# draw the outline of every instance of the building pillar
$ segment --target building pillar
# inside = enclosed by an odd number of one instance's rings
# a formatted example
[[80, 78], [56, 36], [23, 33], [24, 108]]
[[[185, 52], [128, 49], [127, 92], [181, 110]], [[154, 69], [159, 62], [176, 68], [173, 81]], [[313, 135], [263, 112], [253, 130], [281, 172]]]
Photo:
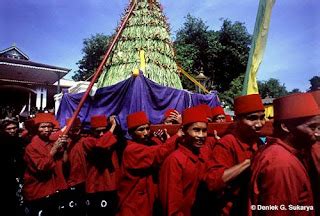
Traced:
[[30, 115], [31, 107], [31, 92], [29, 92], [28, 106], [28, 112]]
[[60, 78], [61, 80], [60, 75], [60, 73], [57, 73], [58, 78], [57, 89], [57, 94], [59, 94], [61, 90], [60, 83]]
[[42, 102], [42, 109], [46, 108], [47, 106], [47, 88], [42, 88], [42, 97], [43, 95]]
[[54, 95], [55, 105], [55, 114], [56, 116], [58, 111], [63, 95], [63, 93], [59, 93], [59, 94]]
[[47, 89], [42, 87], [38, 87], [36, 90], [36, 106], [38, 110], [43, 110], [43, 108], [45, 108], [47, 104]]

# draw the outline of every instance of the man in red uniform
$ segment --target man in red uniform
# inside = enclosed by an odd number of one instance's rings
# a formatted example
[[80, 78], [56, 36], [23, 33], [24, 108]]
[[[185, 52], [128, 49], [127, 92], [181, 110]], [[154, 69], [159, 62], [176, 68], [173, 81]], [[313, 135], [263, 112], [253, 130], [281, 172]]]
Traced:
[[97, 116], [92, 116], [91, 119], [92, 137], [86, 138], [83, 142], [83, 147], [86, 153], [87, 161], [87, 168], [86, 191], [88, 198], [88, 210], [87, 215], [91, 216], [114, 215], [117, 205], [117, 194], [118, 184], [117, 182], [119, 170], [119, 164], [117, 154], [115, 150], [117, 142], [117, 137], [113, 134], [116, 127], [116, 121], [115, 116], [110, 116], [110, 123], [105, 115], [99, 115]]
[[26, 148], [24, 157], [27, 167], [24, 176], [24, 185], [23, 190], [26, 203], [29, 209], [28, 215], [32, 216], [43, 215], [56, 215], [58, 209], [57, 202], [58, 192], [66, 189], [67, 185], [63, 173], [63, 167], [66, 161], [66, 157], [64, 149], [67, 139], [66, 137], [62, 137], [55, 141], [50, 140], [50, 138], [55, 120], [53, 115], [46, 113], [38, 113], [34, 120], [35, 127], [37, 128], [37, 134]]
[[[83, 142], [86, 138], [81, 136], [81, 122], [79, 118], [76, 118], [68, 134], [69, 138], [68, 143], [66, 150], [67, 150], [68, 159], [64, 168], [64, 174], [68, 184], [68, 190], [64, 192], [63, 196], [63, 201], [60, 205], [60, 215], [62, 216], [73, 215], [82, 216], [86, 215], [85, 208], [85, 181], [87, 177], [86, 157], [83, 146]], [[67, 122], [68, 123], [71, 119], [68, 119]]]
[[[249, 215], [273, 215], [290, 216], [315, 215], [312, 189], [311, 188], [310, 179], [305, 166], [305, 150], [310, 151], [311, 147], [319, 137], [320, 130], [320, 110], [311, 94], [309, 93], [301, 93], [287, 96], [274, 100], [274, 134], [276, 138], [271, 138], [265, 148], [258, 152], [254, 160], [251, 168], [252, 172], [250, 183], [250, 191], [248, 211]], [[261, 210], [261, 206], [266, 209]]]
[[212, 205], [216, 205], [215, 208], [219, 215], [245, 215], [247, 204], [245, 203], [247, 194], [247, 188], [250, 177], [249, 172], [250, 161], [253, 155], [257, 151], [258, 146], [262, 144], [259, 138], [259, 134], [265, 123], [264, 107], [261, 99], [258, 94], [252, 94], [235, 98], [234, 103], [234, 107], [236, 118], [234, 129], [228, 134], [223, 137], [215, 144], [212, 152], [213, 156], [206, 178], [206, 180], [209, 190], [213, 191], [217, 194], [218, 200], [212, 200]]
[[[150, 136], [150, 122], [145, 112], [136, 112], [127, 116], [128, 131], [133, 140], [129, 140], [123, 154], [123, 160], [121, 166], [121, 174], [118, 193], [120, 201], [118, 214], [121, 216], [133, 216], [137, 215], [144, 216], [149, 216], [153, 215], [153, 208], [158, 192], [157, 182], [158, 182], [157, 176], [159, 168], [163, 161], [169, 154], [175, 150], [176, 144], [176, 139], [181, 135], [179, 132], [175, 135], [168, 139], [163, 143], [158, 139]], [[167, 139], [169, 136], [166, 132]]]
[[226, 115], [223, 108], [221, 106], [217, 106], [211, 109], [212, 118], [212, 122], [217, 123], [221, 123], [226, 122]]
[[207, 122], [208, 122], [206, 114], [196, 107], [195, 107], [184, 110], [182, 115], [183, 135], [180, 140], [178, 149], [171, 154], [164, 162], [161, 168], [160, 175], [160, 198], [164, 215], [184, 215], [186, 216], [191, 215], [191, 209], [196, 197], [196, 192], [201, 178], [205, 170], [205, 161], [207, 160], [200, 152], [200, 148], [204, 146], [207, 135]]

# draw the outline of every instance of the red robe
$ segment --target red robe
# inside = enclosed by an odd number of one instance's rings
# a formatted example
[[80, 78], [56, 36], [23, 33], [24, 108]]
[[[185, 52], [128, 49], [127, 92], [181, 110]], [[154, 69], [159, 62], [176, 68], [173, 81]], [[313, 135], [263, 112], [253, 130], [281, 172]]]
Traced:
[[[313, 200], [313, 196], [311, 188], [309, 176], [303, 164], [301, 155], [297, 150], [278, 139], [271, 138], [268, 142], [268, 144], [265, 148], [258, 152], [252, 164], [251, 170], [252, 172], [249, 191], [248, 215], [266, 215], [270, 216], [274, 215], [287, 216], [295, 216], [314, 215], [314, 211], [302, 211], [298, 210], [294, 211], [284, 211], [280, 209], [281, 205], [288, 209], [291, 207], [288, 205], [312, 206], [314, 205]], [[279, 210], [263, 211], [251, 211], [250, 206], [252, 205], [261, 205], [265, 206], [270, 205], [274, 205], [278, 206]]]
[[[213, 157], [213, 153], [214, 145], [216, 144], [217, 140], [215, 137], [208, 136], [206, 139], [206, 140], [205, 144], [207, 148], [205, 149], [209, 151], [208, 154], [209, 152], [210, 157]], [[204, 150], [203, 147], [202, 150]]]
[[83, 143], [86, 138], [82, 137], [75, 143], [71, 142], [68, 147], [68, 159], [70, 163], [70, 172], [67, 180], [69, 188], [70, 187], [75, 186], [85, 182], [87, 177], [87, 167], [86, 158], [84, 150]]
[[120, 206], [118, 215], [123, 216], [133, 216], [137, 215], [144, 216], [151, 216], [153, 211], [153, 205], [158, 193], [158, 188], [156, 176], [158, 174], [158, 170], [163, 161], [169, 154], [175, 150], [177, 135], [170, 137], [163, 145], [158, 139], [154, 139], [157, 144], [149, 146], [132, 141], [128, 141], [128, 144], [124, 151], [121, 169], [121, 178], [120, 178], [118, 194], [120, 201]]
[[243, 202], [246, 200], [246, 190], [249, 179], [250, 179], [249, 170], [245, 171], [230, 183], [226, 184], [224, 182], [222, 179], [223, 174], [225, 170], [242, 162], [247, 159], [252, 158], [254, 153], [257, 151], [258, 147], [257, 143], [250, 145], [241, 141], [237, 136], [232, 134], [228, 134], [216, 142], [212, 151], [213, 157], [210, 163], [206, 178], [206, 180], [209, 190], [217, 192], [221, 196], [220, 200], [221, 202], [216, 206], [218, 212], [222, 215], [237, 215], [242, 214], [238, 212], [245, 212], [247, 204]]
[[62, 160], [62, 156], [58, 157], [58, 156], [53, 157], [49, 154], [54, 142], [51, 141], [47, 143], [38, 137], [40, 136], [35, 136], [32, 140], [30, 144], [26, 147], [24, 159], [27, 167], [24, 176], [24, 185], [23, 190], [25, 199], [29, 201], [39, 199], [53, 194], [58, 191], [63, 190], [67, 188], [67, 184], [64, 177], [63, 172], [62, 166], [63, 164]]
[[203, 176], [205, 169], [205, 161], [207, 161], [208, 155], [202, 155], [204, 154], [197, 155], [183, 145], [179, 145], [178, 149], [171, 154], [164, 162], [161, 168], [160, 175], [159, 191], [160, 197], [164, 213], [164, 215], [178, 215], [191, 216], [191, 209], [194, 203], [196, 197], [196, 193], [199, 183]]
[[87, 167], [86, 190], [87, 193], [94, 193], [99, 192], [114, 191], [118, 189], [117, 181], [119, 173], [119, 166], [117, 154], [114, 147], [117, 142], [116, 137], [109, 131], [99, 138], [88, 137], [83, 140], [83, 146], [86, 153], [87, 159]]

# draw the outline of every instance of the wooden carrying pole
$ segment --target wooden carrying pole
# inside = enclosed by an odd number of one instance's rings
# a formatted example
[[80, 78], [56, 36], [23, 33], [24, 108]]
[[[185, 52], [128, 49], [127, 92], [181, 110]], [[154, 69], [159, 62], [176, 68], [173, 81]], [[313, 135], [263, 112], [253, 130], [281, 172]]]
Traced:
[[74, 112], [72, 117], [68, 124], [67, 125], [66, 129], [63, 131], [63, 135], [69, 134], [68, 133], [69, 131], [74, 122], [78, 115], [81, 109], [91, 90], [95, 82], [98, 78], [99, 77], [106, 62], [109, 57], [114, 46], [122, 32], [128, 20], [132, 13], [132, 12], [136, 5], [136, 2], [132, 2], [132, 4], [128, 13], [120, 28], [111, 44], [108, 49], [102, 61], [94, 74], [94, 75], [86, 91], [81, 99], [77, 108]]

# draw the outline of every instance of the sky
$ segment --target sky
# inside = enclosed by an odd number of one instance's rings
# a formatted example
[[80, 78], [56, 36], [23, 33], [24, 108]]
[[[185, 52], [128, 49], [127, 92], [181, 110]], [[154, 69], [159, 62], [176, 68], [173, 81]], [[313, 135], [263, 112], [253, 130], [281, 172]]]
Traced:
[[[4, 50], [14, 44], [29, 57], [31, 61], [72, 69], [74, 72], [78, 68], [76, 64], [82, 57], [83, 40], [97, 33], [102, 33], [108, 35], [112, 34], [117, 26], [129, 0], [31, 0], [1, 0], [0, 11], [0, 50]], [[309, 80], [314, 76], [320, 76], [320, 0], [276, 0], [272, 13], [266, 49], [258, 73], [258, 80], [264, 81], [275, 77], [290, 90], [297, 88], [303, 91], [307, 90], [310, 86]], [[253, 33], [259, 1], [255, 0], [161, 0], [165, 14], [168, 18], [171, 28], [172, 38], [182, 26], [188, 13], [203, 20], [211, 30], [219, 30], [222, 24], [221, 18], [226, 18], [234, 22], [239, 21], [245, 24], [249, 33]], [[65, 78], [71, 79], [72, 71]]]

